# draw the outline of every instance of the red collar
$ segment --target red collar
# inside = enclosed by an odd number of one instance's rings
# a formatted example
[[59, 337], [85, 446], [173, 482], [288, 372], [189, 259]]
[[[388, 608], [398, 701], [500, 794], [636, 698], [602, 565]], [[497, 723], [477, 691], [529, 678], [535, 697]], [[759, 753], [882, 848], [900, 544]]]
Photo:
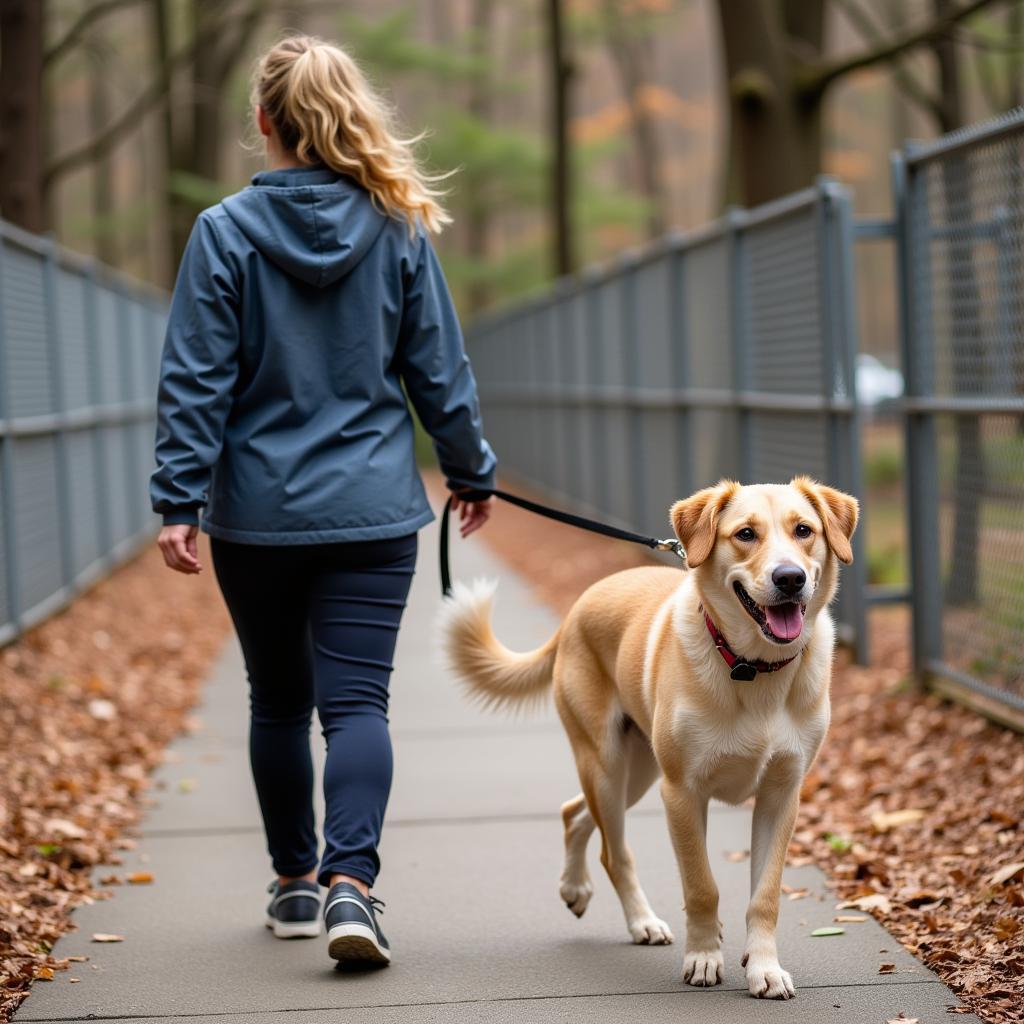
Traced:
[[753, 681], [758, 673], [773, 673], [790, 664], [798, 655], [793, 656], [784, 660], [773, 662], [768, 662], [761, 660], [750, 661], [734, 653], [728, 644], [723, 634], [716, 626], [707, 612], [701, 605], [699, 610], [703, 613], [708, 630], [711, 635], [717, 649], [731, 670], [730, 675], [733, 680], [742, 681]]

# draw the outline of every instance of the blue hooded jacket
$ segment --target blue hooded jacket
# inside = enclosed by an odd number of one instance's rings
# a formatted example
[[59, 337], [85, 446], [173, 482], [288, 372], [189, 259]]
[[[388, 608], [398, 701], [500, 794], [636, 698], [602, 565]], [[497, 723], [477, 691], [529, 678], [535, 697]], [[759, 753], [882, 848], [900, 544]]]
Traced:
[[411, 238], [406, 222], [380, 213], [359, 183], [322, 165], [259, 172], [246, 188], [199, 214], [180, 263], [161, 357], [155, 449], [157, 467], [150, 477], [151, 506], [168, 523], [199, 523], [212, 537], [257, 544], [296, 544], [390, 538], [414, 531], [434, 519], [415, 463], [413, 423], [401, 384], [433, 442], [449, 487], [492, 488], [496, 458], [484, 437], [475, 384], [452, 301], [433, 247], [421, 227]]

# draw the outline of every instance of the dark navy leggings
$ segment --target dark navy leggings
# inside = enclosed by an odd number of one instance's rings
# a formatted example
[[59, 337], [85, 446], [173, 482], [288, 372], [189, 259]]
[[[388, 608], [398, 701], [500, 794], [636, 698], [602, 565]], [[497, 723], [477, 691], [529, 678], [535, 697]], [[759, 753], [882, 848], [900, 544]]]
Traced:
[[380, 869], [377, 849], [392, 778], [392, 752], [388, 726], [388, 685], [397, 635], [416, 563], [417, 533], [384, 540], [275, 546], [238, 543], [210, 537], [214, 571], [232, 618], [244, 656], [250, 687], [250, 759], [274, 870], [282, 876], [300, 877], [318, 864], [313, 804], [313, 773], [309, 737], [312, 712], [315, 705], [326, 741], [324, 852], [319, 862], [318, 881], [327, 886], [333, 873], [349, 874], [372, 886]]

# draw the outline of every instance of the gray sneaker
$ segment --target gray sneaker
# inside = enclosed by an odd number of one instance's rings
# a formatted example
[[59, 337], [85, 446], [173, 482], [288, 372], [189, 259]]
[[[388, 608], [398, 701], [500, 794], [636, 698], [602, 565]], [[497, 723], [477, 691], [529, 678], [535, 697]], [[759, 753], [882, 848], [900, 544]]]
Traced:
[[330, 888], [325, 905], [324, 914], [329, 944], [329, 956], [338, 961], [386, 964], [390, 963], [391, 955], [389, 944], [378, 924], [375, 913], [384, 906], [383, 902], [375, 897], [365, 897], [352, 883], [340, 882]]
[[270, 883], [267, 891], [272, 894], [272, 899], [267, 908], [266, 926], [272, 929], [275, 936], [284, 939], [319, 936], [321, 928], [320, 921], [321, 898], [319, 886], [315, 883], [301, 880], [293, 881], [281, 887], [276, 879]]

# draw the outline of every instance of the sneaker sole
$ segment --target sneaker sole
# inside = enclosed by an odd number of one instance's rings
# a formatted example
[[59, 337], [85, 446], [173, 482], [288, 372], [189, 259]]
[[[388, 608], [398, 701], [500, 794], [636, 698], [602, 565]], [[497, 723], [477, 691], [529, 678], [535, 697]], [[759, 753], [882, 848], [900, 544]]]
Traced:
[[356, 923], [348, 923], [335, 926], [328, 931], [328, 953], [332, 959], [349, 962], [358, 961], [388, 964], [391, 959], [390, 951], [379, 944], [375, 934], [370, 928]]
[[321, 927], [319, 919], [308, 922], [283, 922], [269, 916], [266, 920], [266, 927], [271, 929], [276, 937], [281, 939], [304, 938], [316, 938], [321, 934]]

